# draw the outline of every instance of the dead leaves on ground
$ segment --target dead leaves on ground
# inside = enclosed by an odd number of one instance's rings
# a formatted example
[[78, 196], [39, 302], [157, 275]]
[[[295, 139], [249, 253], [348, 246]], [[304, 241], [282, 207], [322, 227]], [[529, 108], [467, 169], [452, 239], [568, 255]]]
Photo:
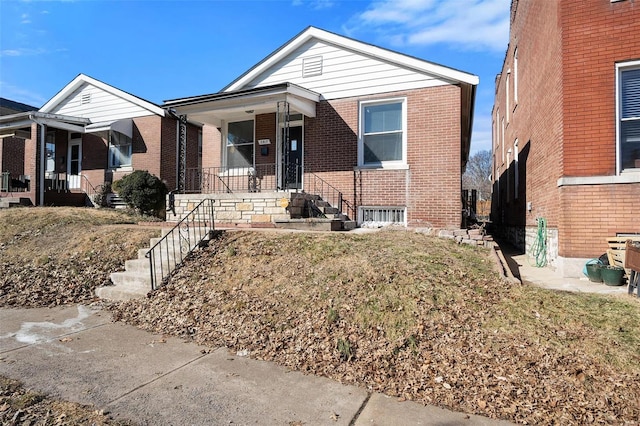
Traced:
[[167, 286], [146, 299], [112, 306], [114, 317], [158, 333], [185, 337], [213, 347], [222, 345], [259, 359], [270, 360], [303, 372], [325, 376], [401, 398], [526, 424], [622, 424], [640, 419], [640, 374], [620, 371], [580, 351], [562, 351], [533, 335], [518, 335], [484, 326], [503, 313], [497, 308], [505, 296], [504, 283], [491, 273], [491, 265], [484, 265], [483, 253], [410, 233], [397, 232], [354, 237], [231, 233], [196, 255]]

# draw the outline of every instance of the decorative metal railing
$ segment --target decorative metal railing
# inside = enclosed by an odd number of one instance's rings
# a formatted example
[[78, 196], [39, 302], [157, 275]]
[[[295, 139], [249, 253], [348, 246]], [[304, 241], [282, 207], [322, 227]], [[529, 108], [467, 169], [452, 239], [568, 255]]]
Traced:
[[144, 256], [149, 259], [151, 271], [151, 286], [153, 291], [162, 286], [175, 270], [179, 267], [195, 248], [200, 247], [206, 239], [211, 238], [214, 230], [214, 199], [204, 199], [190, 212], [160, 239]]
[[185, 185], [184, 192], [189, 193], [201, 193], [205, 194], [218, 193], [247, 192], [273, 191], [277, 189], [276, 167], [275, 164], [264, 164], [251, 167], [237, 168], [217, 167], [199, 168], [190, 168], [185, 171]]

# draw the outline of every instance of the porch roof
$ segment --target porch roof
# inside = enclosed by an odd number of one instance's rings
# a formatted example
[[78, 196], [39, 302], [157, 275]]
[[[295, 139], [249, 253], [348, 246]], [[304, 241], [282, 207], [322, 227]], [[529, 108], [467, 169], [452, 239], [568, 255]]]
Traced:
[[187, 114], [191, 120], [220, 127], [222, 122], [236, 120], [263, 113], [276, 112], [278, 102], [285, 101], [289, 103], [292, 109], [309, 117], [315, 117], [316, 111], [316, 103], [320, 101], [320, 94], [291, 83], [287, 82], [280, 84], [228, 92], [222, 92], [218, 93], [164, 101], [164, 107], [175, 110], [178, 115]]
[[30, 129], [32, 123], [37, 123], [74, 132], [84, 132], [84, 127], [90, 123], [90, 119], [78, 117], [32, 111], [2, 116], [0, 116], [0, 137], [6, 137], [15, 136], [24, 137], [25, 135], [19, 132], [25, 129]]

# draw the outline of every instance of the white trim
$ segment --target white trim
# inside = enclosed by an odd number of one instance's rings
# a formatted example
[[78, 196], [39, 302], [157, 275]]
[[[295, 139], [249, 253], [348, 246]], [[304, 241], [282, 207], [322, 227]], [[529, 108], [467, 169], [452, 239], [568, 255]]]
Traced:
[[615, 148], [616, 162], [616, 174], [620, 175], [623, 171], [621, 170], [620, 157], [621, 156], [620, 149], [620, 124], [621, 120], [620, 115], [621, 114], [620, 107], [622, 101], [621, 98], [621, 83], [620, 79], [621, 73], [626, 68], [633, 68], [640, 67], [640, 60], [633, 61], [615, 63], [615, 100], [616, 122]]
[[[357, 167], [364, 169], [385, 169], [402, 168], [408, 164], [407, 153], [407, 140], [408, 136], [407, 121], [407, 97], [397, 97], [395, 98], [372, 99], [370, 100], [360, 101], [358, 105], [358, 136]], [[368, 105], [383, 105], [392, 103], [401, 103], [402, 115], [402, 159], [398, 161], [384, 161], [380, 163], [364, 163], [364, 128], [365, 127], [363, 109]]]
[[567, 186], [590, 185], [626, 184], [640, 183], [640, 169], [631, 169], [634, 171], [626, 171], [616, 176], [599, 176], [577, 177], [563, 177], [558, 179], [557, 184], [558, 187]]
[[126, 100], [140, 107], [163, 117], [165, 116], [165, 110], [157, 105], [141, 99], [128, 93], [83, 74], [79, 74], [52, 98], [39, 109], [39, 112], [50, 112], [61, 102], [73, 93], [77, 89], [85, 83], [95, 86], [111, 94]]
[[395, 52], [332, 33], [313, 27], [308, 28], [278, 49], [243, 75], [224, 88], [222, 92], [229, 92], [241, 89], [248, 83], [313, 38], [372, 57], [376, 57], [424, 73], [437, 76], [458, 83], [465, 83], [478, 86], [479, 80], [478, 76]]

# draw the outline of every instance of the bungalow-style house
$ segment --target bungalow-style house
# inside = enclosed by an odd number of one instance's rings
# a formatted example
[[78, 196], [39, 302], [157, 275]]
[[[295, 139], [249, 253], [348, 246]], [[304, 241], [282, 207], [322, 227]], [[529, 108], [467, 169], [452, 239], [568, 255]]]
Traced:
[[146, 170], [164, 180], [170, 190], [175, 189], [178, 181], [178, 161], [183, 161], [186, 167], [197, 167], [200, 163], [198, 146], [201, 136], [201, 128], [190, 123], [180, 122], [180, 118], [158, 106], [81, 73], [38, 110], [22, 111], [0, 117], [0, 136], [3, 148], [2, 165], [3, 176], [10, 184], [0, 188], [0, 197], [19, 197], [34, 205], [85, 205], [100, 185], [119, 179], [134, 170]]
[[[207, 194], [218, 193], [235, 194], [271, 191], [285, 194], [295, 191], [318, 195], [357, 222], [394, 223], [412, 227], [459, 228], [462, 218], [461, 179], [469, 154], [477, 76], [315, 28], [310, 26], [216, 93], [164, 101], [164, 107], [203, 125], [202, 168], [185, 169], [185, 193], [175, 196], [176, 205], [193, 204]], [[250, 195], [238, 196], [248, 201], [216, 216], [219, 223], [240, 224], [247, 221], [273, 222], [278, 220], [277, 210], [262, 209], [257, 215], [245, 215], [243, 211], [262, 203]]]
[[511, 0], [510, 40], [501, 73], [496, 78], [496, 91], [493, 112], [493, 187], [492, 218], [504, 235], [523, 250], [536, 256], [542, 264], [547, 263], [564, 276], [580, 276], [586, 260], [602, 255], [607, 249], [607, 237], [640, 234], [638, 206], [640, 199], [640, 36], [640, 8], [637, 2], [629, 0], [609, 0], [583, 1]]
[[[15, 133], [12, 133], [0, 138], [0, 194], [4, 193], [7, 194], [11, 191], [21, 193], [27, 191], [29, 187], [29, 180], [24, 173], [24, 162], [22, 161], [24, 146], [20, 141], [14, 141]], [[23, 112], [36, 110], [35, 107], [22, 103], [3, 98], [0, 98], [0, 116], [12, 115]], [[14, 197], [17, 198], [16, 203], [20, 203], [20, 197]], [[3, 202], [0, 206], [5, 205]]]

